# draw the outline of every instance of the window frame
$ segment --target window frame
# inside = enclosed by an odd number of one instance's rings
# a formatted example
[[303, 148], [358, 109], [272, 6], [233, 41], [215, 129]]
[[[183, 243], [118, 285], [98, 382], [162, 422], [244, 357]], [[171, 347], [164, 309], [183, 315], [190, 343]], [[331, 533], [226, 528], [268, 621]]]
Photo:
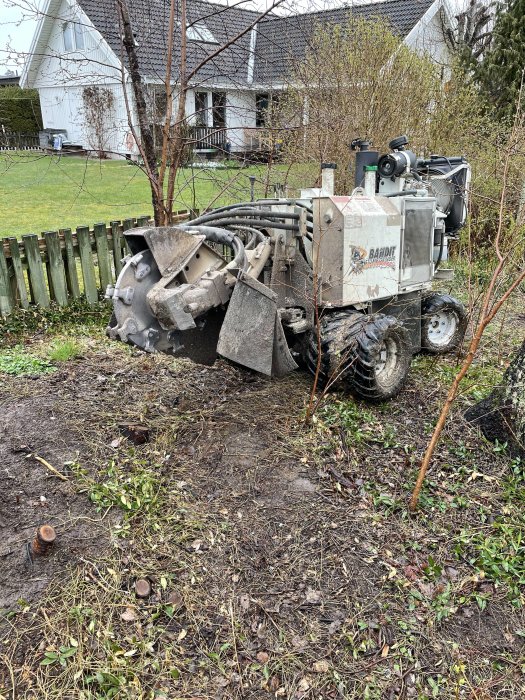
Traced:
[[85, 49], [85, 39], [83, 27], [80, 23], [72, 20], [67, 20], [62, 23], [62, 41], [64, 52], [69, 53], [77, 51], [81, 51]]

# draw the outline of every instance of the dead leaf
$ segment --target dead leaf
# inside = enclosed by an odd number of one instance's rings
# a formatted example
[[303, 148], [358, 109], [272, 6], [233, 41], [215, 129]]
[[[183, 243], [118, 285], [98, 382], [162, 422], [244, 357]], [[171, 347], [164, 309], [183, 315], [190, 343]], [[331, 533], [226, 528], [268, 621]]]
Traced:
[[230, 680], [222, 676], [217, 676], [212, 679], [213, 684], [220, 688], [223, 688], [230, 684]]
[[187, 635], [187, 631], [186, 629], [182, 629], [179, 633], [177, 639], [178, 642], [182, 641]]
[[280, 680], [278, 676], [275, 675], [270, 678], [268, 685], [268, 688], [270, 692], [274, 692], [277, 697], [279, 690], [279, 688]]
[[245, 594], [240, 596], [240, 600], [239, 598], [241, 608], [243, 611], [247, 611], [250, 607], [250, 603], [249, 596]]
[[307, 590], [306, 595], [306, 601], [309, 603], [317, 603], [320, 601], [321, 597], [321, 592], [317, 590], [315, 590], [309, 587]]
[[137, 616], [132, 608], [126, 608], [124, 612], [121, 614], [121, 618], [123, 621], [130, 622], [137, 620]]
[[386, 643], [381, 652], [381, 656], [382, 658], [386, 658], [388, 655], [390, 647]]
[[434, 585], [431, 583], [426, 583], [422, 581], [417, 581], [417, 587], [424, 596], [429, 599], [432, 599], [436, 590]]
[[168, 597], [168, 603], [172, 605], [176, 608], [180, 607], [181, 606], [183, 602], [183, 598], [181, 594], [177, 591], [171, 591]]
[[299, 636], [294, 636], [291, 641], [293, 647], [297, 650], [301, 650], [306, 648], [307, 646], [307, 641], [303, 638]]
[[302, 678], [299, 682], [297, 688], [298, 691], [302, 692], [306, 692], [310, 689], [310, 684], [306, 678]]
[[263, 651], [261, 651], [257, 653], [256, 657], [259, 662], [259, 663], [263, 664], [263, 665], [267, 663], [269, 659], [269, 654]]
[[338, 620], [334, 620], [336, 621], [331, 622], [328, 628], [328, 633], [329, 635], [333, 635], [339, 631], [342, 625], [342, 621]]
[[329, 670], [329, 665], [328, 661], [323, 659], [315, 662], [314, 663], [312, 669], [317, 673], [327, 673]]

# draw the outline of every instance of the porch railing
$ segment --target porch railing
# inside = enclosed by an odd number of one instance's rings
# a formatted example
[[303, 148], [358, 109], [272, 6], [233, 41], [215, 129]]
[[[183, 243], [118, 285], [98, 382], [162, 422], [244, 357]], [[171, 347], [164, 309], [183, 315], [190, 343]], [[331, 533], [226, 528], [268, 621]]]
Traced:
[[199, 126], [195, 126], [191, 128], [190, 136], [194, 150], [204, 150], [215, 149], [226, 150], [227, 137], [225, 128]]

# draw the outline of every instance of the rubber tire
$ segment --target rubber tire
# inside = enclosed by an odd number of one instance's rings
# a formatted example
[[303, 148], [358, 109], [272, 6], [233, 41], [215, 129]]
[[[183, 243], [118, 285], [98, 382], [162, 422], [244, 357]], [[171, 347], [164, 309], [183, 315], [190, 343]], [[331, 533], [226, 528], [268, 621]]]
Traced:
[[[435, 355], [442, 355], [455, 351], [459, 347], [463, 340], [468, 322], [467, 315], [463, 304], [453, 297], [449, 295], [433, 293], [422, 299], [422, 306], [421, 339], [422, 352]], [[456, 328], [454, 333], [446, 344], [437, 345], [430, 339], [428, 334], [432, 317], [437, 313], [442, 313], [449, 312], [455, 314], [457, 323]]]
[[[319, 385], [325, 388], [329, 382], [331, 387], [345, 389], [371, 402], [385, 401], [397, 395], [405, 384], [412, 358], [407, 331], [398, 319], [380, 314], [370, 316], [353, 311], [325, 314], [321, 322], [321, 358], [319, 370]], [[391, 381], [385, 384], [377, 371], [377, 364], [381, 347], [386, 341], [397, 346], [397, 365]], [[317, 367], [318, 349], [317, 333], [313, 332], [310, 337], [306, 360], [309, 371], [315, 376]], [[335, 372], [339, 375], [336, 381], [331, 380]]]

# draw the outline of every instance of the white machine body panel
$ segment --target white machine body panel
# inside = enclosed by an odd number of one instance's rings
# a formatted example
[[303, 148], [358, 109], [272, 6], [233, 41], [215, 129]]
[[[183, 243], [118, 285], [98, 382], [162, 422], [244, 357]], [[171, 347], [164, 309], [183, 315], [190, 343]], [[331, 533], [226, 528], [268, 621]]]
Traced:
[[402, 214], [387, 197], [369, 197], [363, 194], [355, 194], [350, 197], [329, 196], [314, 200], [314, 223], [319, 225], [314, 225], [314, 263], [322, 280], [321, 300], [324, 305], [339, 306], [363, 303], [396, 295], [399, 290], [399, 278], [401, 247]]

